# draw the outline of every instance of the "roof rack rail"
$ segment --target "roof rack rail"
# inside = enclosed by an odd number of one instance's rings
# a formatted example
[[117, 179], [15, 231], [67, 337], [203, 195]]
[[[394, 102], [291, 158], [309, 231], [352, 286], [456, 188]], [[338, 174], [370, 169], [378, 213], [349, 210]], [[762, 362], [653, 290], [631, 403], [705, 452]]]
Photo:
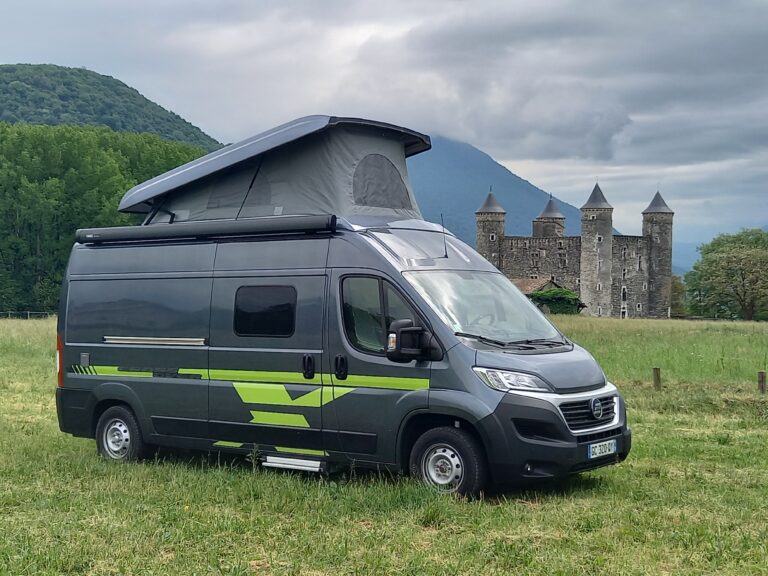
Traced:
[[236, 220], [201, 221], [151, 225], [102, 228], [78, 229], [76, 233], [76, 242], [83, 244], [94, 244], [179, 239], [199, 239], [203, 238], [249, 236], [271, 234], [279, 234], [329, 232], [336, 232], [337, 219], [335, 215], [291, 215], [289, 216], [275, 216]]

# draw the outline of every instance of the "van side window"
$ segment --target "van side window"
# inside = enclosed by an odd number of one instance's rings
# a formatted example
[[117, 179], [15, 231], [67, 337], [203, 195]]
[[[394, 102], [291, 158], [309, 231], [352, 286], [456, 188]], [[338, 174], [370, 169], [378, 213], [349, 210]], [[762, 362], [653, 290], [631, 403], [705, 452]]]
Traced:
[[392, 321], [402, 319], [412, 319], [416, 324], [417, 318], [411, 308], [390, 284], [377, 278], [369, 277], [345, 277], [342, 282], [342, 307], [345, 332], [350, 343], [358, 350], [369, 353], [384, 354], [388, 328]]
[[239, 336], [289, 337], [294, 333], [295, 325], [297, 294], [294, 286], [242, 286], [237, 290], [235, 298], [234, 331]]

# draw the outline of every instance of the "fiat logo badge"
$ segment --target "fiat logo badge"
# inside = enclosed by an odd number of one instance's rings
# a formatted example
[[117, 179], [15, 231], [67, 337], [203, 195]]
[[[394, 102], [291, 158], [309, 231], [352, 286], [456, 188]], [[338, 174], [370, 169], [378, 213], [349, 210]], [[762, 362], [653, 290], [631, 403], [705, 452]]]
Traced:
[[603, 415], [603, 408], [601, 400], [598, 398], [593, 398], [590, 403], [590, 409], [595, 420], [600, 419]]

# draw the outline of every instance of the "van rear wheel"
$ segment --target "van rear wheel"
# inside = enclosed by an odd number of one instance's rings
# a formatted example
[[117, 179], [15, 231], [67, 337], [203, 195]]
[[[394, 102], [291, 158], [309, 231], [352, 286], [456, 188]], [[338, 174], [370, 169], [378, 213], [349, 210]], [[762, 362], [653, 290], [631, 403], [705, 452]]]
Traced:
[[429, 486], [441, 492], [454, 493], [466, 496], [477, 496], [485, 487], [487, 479], [487, 467], [481, 447], [472, 435], [460, 429], [448, 427], [439, 427], [427, 431], [418, 438], [411, 451], [410, 460], [410, 475], [419, 479]]
[[146, 449], [137, 420], [132, 412], [124, 406], [113, 406], [105, 411], [100, 417], [97, 425], [96, 434], [97, 449], [100, 455], [107, 459], [127, 461], [140, 459], [144, 454]]

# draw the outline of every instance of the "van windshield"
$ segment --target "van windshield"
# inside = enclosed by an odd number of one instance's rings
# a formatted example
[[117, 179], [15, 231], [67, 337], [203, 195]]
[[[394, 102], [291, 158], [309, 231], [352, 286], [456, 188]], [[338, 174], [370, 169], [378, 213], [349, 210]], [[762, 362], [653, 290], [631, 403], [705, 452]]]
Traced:
[[447, 325], [460, 335], [475, 336], [502, 344], [516, 342], [551, 340], [562, 341], [562, 336], [535, 306], [501, 273], [473, 271], [444, 270], [403, 272], [404, 276], [415, 288]]

